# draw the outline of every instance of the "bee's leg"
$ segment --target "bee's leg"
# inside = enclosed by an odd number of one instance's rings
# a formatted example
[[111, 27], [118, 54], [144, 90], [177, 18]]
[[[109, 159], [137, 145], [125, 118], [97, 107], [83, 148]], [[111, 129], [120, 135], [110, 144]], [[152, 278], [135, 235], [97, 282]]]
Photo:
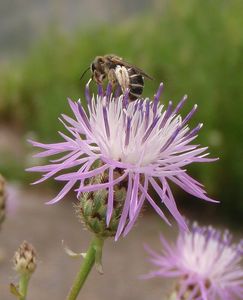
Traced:
[[111, 83], [112, 87], [113, 88], [115, 88], [116, 87], [118, 82], [117, 81], [116, 74], [114, 69], [110, 69], [108, 73], [108, 81]]
[[92, 75], [92, 80], [94, 80], [97, 84], [102, 85], [103, 79], [103, 74], [100, 74], [102, 73], [96, 71], [95, 69]]
[[129, 79], [129, 75], [127, 69], [123, 66], [117, 66], [115, 70], [116, 77], [118, 82], [121, 87], [123, 93], [129, 88], [129, 84], [130, 80]]

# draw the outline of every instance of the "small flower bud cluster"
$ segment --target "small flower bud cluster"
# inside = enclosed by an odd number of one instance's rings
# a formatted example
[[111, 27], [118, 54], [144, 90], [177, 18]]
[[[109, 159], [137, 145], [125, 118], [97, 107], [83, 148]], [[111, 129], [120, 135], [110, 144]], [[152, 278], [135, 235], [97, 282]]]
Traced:
[[25, 241], [24, 241], [15, 253], [13, 260], [14, 264], [14, 268], [18, 273], [23, 274], [30, 274], [34, 272], [36, 268], [36, 252], [33, 246], [27, 242]]
[[6, 207], [6, 187], [5, 180], [1, 174], [0, 175], [0, 228], [2, 224], [5, 219]]

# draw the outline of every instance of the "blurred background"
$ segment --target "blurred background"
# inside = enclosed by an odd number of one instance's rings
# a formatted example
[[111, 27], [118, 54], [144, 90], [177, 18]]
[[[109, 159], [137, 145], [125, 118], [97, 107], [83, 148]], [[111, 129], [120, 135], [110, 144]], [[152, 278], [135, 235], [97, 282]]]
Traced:
[[[7, 178], [10, 197], [9, 212], [0, 239], [6, 258], [0, 265], [0, 291], [1, 299], [11, 299], [6, 288], [6, 283], [12, 280], [9, 261], [14, 250], [22, 239], [30, 239], [38, 246], [43, 265], [32, 291], [34, 300], [46, 299], [42, 292], [44, 287], [51, 293], [50, 300], [62, 299], [75, 273], [75, 267], [70, 268], [67, 283], [65, 274], [60, 275], [60, 268], [69, 268], [70, 264], [60, 246], [60, 240], [66, 238], [79, 249], [81, 241], [88, 239], [76, 219], [72, 220], [72, 203], [68, 200], [51, 208], [43, 205], [60, 188], [51, 182], [42, 184], [41, 188], [28, 186], [34, 177], [23, 170], [31, 165], [44, 163], [32, 158], [33, 150], [26, 141], [29, 137], [45, 142], [59, 141], [57, 131], [63, 129], [58, 119], [61, 112], [71, 114], [65, 97], [74, 99], [83, 98], [83, 89], [89, 77], [88, 73], [80, 82], [80, 76], [96, 55], [114, 53], [144, 70], [156, 80], [146, 82], [144, 95], [152, 97], [161, 81], [166, 85], [162, 99], [166, 103], [172, 99], [176, 104], [185, 93], [190, 97], [183, 112], [185, 115], [196, 102], [200, 106], [190, 126], [203, 121], [204, 125], [197, 142], [208, 147], [212, 157], [220, 157], [220, 161], [210, 164], [197, 164], [189, 168], [190, 173], [205, 185], [210, 196], [222, 202], [218, 205], [207, 203], [189, 196], [174, 188], [180, 210], [189, 218], [193, 218], [205, 223], [213, 223], [223, 227], [230, 227], [237, 234], [243, 229], [243, 193], [241, 188], [243, 180], [243, 141], [242, 136], [243, 114], [243, 2], [239, 0], [187, 0], [183, 1], [155, 0], [114, 1], [82, 0], [58, 1], [0, 0], [0, 172]], [[132, 285], [132, 278], [147, 270], [141, 248], [144, 241], [156, 244], [159, 230], [163, 225], [149, 209], [145, 213], [145, 220], [141, 220], [132, 234], [123, 241], [120, 249], [132, 248], [130, 253], [140, 253], [141, 258], [135, 255], [133, 274], [125, 275], [135, 294], [129, 293], [125, 285], [118, 285], [114, 278], [122, 276], [114, 273], [114, 264], [131, 265], [122, 255], [118, 245], [110, 242], [108, 251], [112, 252], [111, 258], [106, 254], [106, 273], [101, 282], [106, 286], [111, 280], [118, 290], [111, 290], [115, 299], [158, 299], [160, 292], [160, 282], [136, 282]], [[99, 283], [92, 295], [86, 290], [86, 299], [105, 299], [109, 290]], [[49, 269], [46, 264], [48, 257], [53, 259]], [[94, 274], [92, 283], [101, 280]], [[117, 267], [123, 275], [127, 270]], [[4, 277], [4, 286], [1, 281], [3, 274], [10, 274]], [[113, 273], [109, 273], [109, 264]]]

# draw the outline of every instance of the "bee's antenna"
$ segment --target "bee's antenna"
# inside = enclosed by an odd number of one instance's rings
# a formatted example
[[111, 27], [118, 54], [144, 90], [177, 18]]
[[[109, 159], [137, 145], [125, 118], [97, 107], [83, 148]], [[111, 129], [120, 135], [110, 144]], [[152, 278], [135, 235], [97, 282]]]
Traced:
[[82, 74], [80, 78], [80, 81], [86, 73], [90, 68], [89, 66]]

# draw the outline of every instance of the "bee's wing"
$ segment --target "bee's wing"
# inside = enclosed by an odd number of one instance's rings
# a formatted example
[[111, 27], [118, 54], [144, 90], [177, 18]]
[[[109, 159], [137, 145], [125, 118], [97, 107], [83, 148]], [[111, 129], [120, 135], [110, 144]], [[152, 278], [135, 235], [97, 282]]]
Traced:
[[109, 59], [114, 63], [120, 65], [124, 66], [128, 68], [132, 68], [138, 72], [138, 73], [147, 78], [151, 80], [153, 80], [153, 78], [144, 72], [144, 71], [137, 67], [125, 61], [121, 58], [117, 56], [110, 55]]

